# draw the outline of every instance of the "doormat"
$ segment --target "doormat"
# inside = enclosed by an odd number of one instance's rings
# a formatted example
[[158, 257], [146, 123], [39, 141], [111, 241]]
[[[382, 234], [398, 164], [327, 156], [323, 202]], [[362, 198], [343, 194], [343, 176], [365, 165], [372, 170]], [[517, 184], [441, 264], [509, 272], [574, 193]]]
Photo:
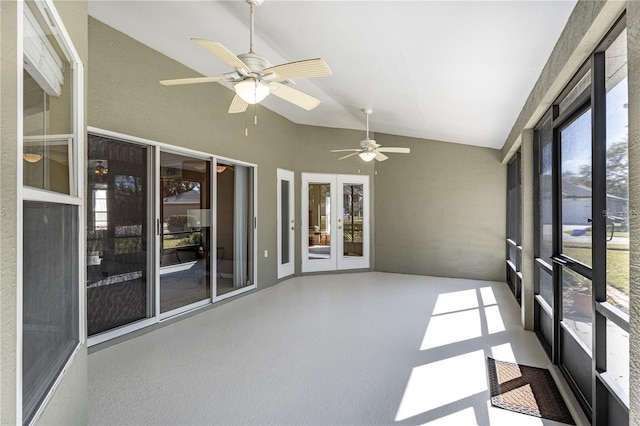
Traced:
[[499, 361], [487, 356], [487, 363], [490, 385], [492, 405], [501, 408], [520, 413], [573, 425], [576, 425], [557, 387], [549, 370], [540, 368]]

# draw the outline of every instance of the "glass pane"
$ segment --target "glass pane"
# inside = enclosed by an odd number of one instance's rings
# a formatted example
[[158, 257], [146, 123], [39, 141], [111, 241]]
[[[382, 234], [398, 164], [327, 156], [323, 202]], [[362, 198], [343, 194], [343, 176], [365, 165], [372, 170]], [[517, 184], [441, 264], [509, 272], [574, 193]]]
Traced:
[[591, 256], [592, 242], [591, 234], [592, 198], [591, 139], [591, 111], [587, 110], [561, 132], [561, 161], [562, 179], [561, 183], [562, 199], [562, 252], [568, 256], [590, 266], [592, 262]]
[[624, 330], [611, 321], [607, 320], [606, 332], [607, 358], [607, 371], [615, 382], [617, 382], [627, 395], [629, 394], [629, 333]]
[[539, 131], [539, 156], [539, 173], [538, 177], [539, 181], [539, 227], [538, 231], [539, 245], [539, 257], [544, 261], [550, 264], [550, 259], [552, 255], [552, 187], [552, 121], [549, 117], [543, 124]]
[[342, 214], [343, 228], [343, 256], [359, 257], [363, 257], [363, 222], [364, 218], [363, 203], [363, 184], [343, 184], [343, 210]]
[[228, 293], [251, 284], [253, 280], [253, 168], [231, 164], [224, 164], [221, 171], [219, 162], [217, 177], [217, 239], [216, 244], [217, 274], [217, 295]]
[[605, 55], [606, 59], [607, 91], [606, 101], [607, 121], [606, 185], [607, 259], [607, 300], [629, 314], [629, 191], [628, 148], [628, 87], [626, 55], [627, 48], [626, 39], [626, 30], [624, 30], [607, 50]]
[[71, 174], [73, 142], [73, 112], [72, 73], [73, 67], [65, 55], [65, 50], [57, 39], [58, 30], [49, 27], [47, 17], [43, 17], [38, 8], [31, 2], [26, 2], [24, 10], [25, 15], [24, 24], [23, 123], [24, 144], [23, 149], [23, 185], [77, 196]]
[[79, 341], [79, 308], [78, 207], [67, 205], [38, 202], [24, 202], [23, 255], [23, 396], [24, 419], [30, 419], [60, 372]]
[[579, 340], [591, 351], [592, 345], [592, 321], [593, 317], [592, 296], [592, 284], [590, 280], [568, 269], [562, 268], [562, 297], [563, 295], [562, 308], [563, 314], [562, 321], [568, 329], [572, 330]]
[[325, 259], [329, 259], [331, 255], [330, 251], [331, 245], [331, 225], [330, 221], [331, 215], [331, 204], [330, 183], [310, 183], [308, 192], [309, 202], [309, 232], [309, 250], [308, 255], [310, 260]]
[[289, 241], [290, 222], [289, 213], [290, 209], [289, 202], [289, 181], [285, 180], [281, 180], [281, 216], [280, 220], [281, 226], [281, 242], [282, 246], [280, 263], [285, 264], [289, 263], [289, 250], [290, 252]]
[[148, 217], [147, 148], [94, 135], [88, 135], [87, 199], [87, 323], [89, 336], [149, 317], [152, 313], [149, 291], [150, 282], [148, 271]]
[[162, 199], [160, 206], [160, 216], [162, 220], [162, 234], [160, 252], [160, 309], [162, 313], [210, 298], [210, 231], [211, 227], [210, 192], [210, 161], [198, 159], [165, 152], [160, 153], [160, 168]]
[[544, 270], [538, 266], [539, 286], [540, 290], [540, 294], [545, 301], [553, 308], [554, 304], [553, 295], [553, 280], [552, 275], [548, 273]]

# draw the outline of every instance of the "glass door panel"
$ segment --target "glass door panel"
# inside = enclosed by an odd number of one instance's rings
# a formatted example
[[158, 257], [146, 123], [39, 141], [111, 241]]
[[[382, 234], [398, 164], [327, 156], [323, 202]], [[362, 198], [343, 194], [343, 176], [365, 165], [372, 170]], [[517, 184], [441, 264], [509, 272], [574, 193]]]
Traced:
[[221, 296], [249, 286], [253, 284], [254, 246], [253, 242], [254, 236], [253, 168], [235, 164], [218, 163], [216, 169], [217, 200], [216, 213], [217, 228], [216, 245], [216, 295]]
[[592, 207], [591, 135], [591, 110], [589, 109], [582, 114], [561, 132], [561, 198], [562, 219], [561, 248], [563, 254], [586, 265], [591, 265], [592, 240], [591, 235]]
[[559, 202], [561, 211], [559, 227], [558, 244], [560, 251], [553, 259], [557, 266], [556, 270], [561, 288], [560, 347], [560, 362], [584, 398], [583, 403], [590, 404], [592, 392], [591, 383], [591, 369], [594, 311], [593, 313], [592, 262], [592, 136], [591, 109], [587, 109], [559, 131], [560, 154], [559, 171], [560, 181]]
[[356, 176], [338, 175], [338, 183], [341, 193], [338, 201], [337, 236], [339, 240], [338, 255], [338, 269], [369, 268], [369, 180], [368, 176]]
[[277, 169], [277, 175], [278, 183], [277, 194], [278, 198], [277, 202], [278, 216], [277, 230], [278, 236], [278, 278], [289, 276], [294, 274], [295, 270], [295, 261], [294, 240], [295, 234], [294, 187], [294, 173], [283, 169]]
[[160, 208], [161, 227], [160, 244], [160, 313], [166, 313], [210, 298], [210, 243], [211, 239], [210, 180], [210, 161], [166, 152], [160, 152], [160, 189], [161, 193]]
[[90, 336], [153, 316], [152, 298], [148, 248], [152, 226], [149, 221], [148, 148], [91, 134], [88, 138], [87, 199], [87, 231], [86, 240], [87, 262], [87, 332]]
[[303, 174], [302, 225], [302, 272], [336, 270], [336, 251], [334, 234], [335, 226], [334, 220], [336, 204], [332, 199], [332, 195], [335, 194], [336, 180], [335, 175], [312, 174]]

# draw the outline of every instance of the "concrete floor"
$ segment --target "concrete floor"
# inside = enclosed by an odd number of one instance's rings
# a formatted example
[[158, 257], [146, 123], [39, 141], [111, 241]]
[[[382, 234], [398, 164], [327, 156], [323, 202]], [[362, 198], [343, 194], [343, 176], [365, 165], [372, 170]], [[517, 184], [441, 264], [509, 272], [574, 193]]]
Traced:
[[[89, 424], [267, 424], [290, 425], [311, 424], [334, 425], [357, 424], [544, 425], [560, 424], [491, 407], [485, 365], [487, 357], [541, 367], [552, 367], [533, 333], [521, 329], [518, 306], [505, 283], [368, 272], [362, 273], [298, 277], [89, 355]], [[575, 418], [578, 412], [570, 396], [567, 401]], [[560, 379], [560, 389], [565, 393], [565, 386]]]

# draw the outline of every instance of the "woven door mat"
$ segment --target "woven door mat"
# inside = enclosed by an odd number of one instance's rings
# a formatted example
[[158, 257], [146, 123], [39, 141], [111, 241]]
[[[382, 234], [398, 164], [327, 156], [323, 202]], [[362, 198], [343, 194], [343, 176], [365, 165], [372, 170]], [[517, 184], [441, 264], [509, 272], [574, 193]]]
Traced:
[[491, 394], [491, 402], [493, 406], [524, 414], [568, 424], [575, 425], [572, 417], [557, 387], [549, 370], [545, 369], [496, 360], [488, 356], [487, 363]]

